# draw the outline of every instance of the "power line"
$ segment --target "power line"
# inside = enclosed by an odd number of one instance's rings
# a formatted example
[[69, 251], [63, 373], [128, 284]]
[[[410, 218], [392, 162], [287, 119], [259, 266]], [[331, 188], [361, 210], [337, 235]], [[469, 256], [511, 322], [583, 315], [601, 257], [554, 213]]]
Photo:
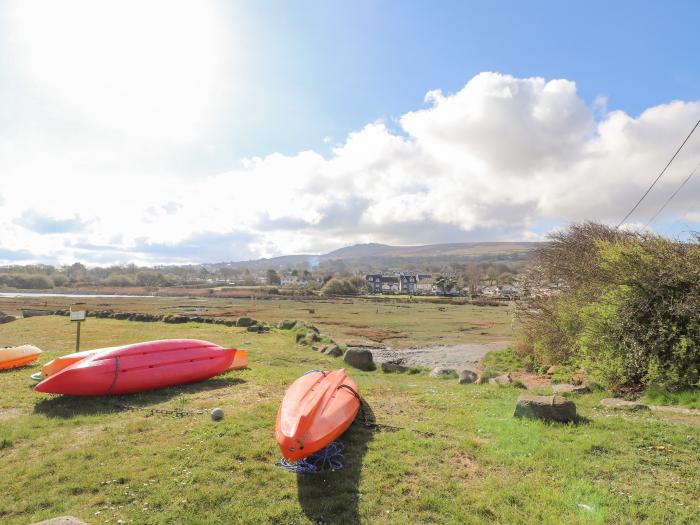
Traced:
[[700, 166], [700, 161], [695, 167], [679, 186], [667, 199], [664, 203], [649, 221], [645, 224], [645, 228], [649, 226], [658, 216], [666, 207], [685, 185], [694, 175]]
[[696, 129], [700, 124], [700, 118], [685, 139], [679, 147], [663, 169], [642, 196], [632, 208], [618, 224], [617, 227], [618, 228], [624, 223], [637, 208], [646, 197], [662, 176], [690, 138]]

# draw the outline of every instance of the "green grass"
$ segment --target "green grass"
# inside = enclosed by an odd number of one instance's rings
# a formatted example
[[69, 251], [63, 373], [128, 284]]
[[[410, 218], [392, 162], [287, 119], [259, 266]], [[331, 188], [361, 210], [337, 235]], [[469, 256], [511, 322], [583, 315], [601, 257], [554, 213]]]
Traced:
[[671, 392], [666, 390], [655, 388], [649, 388], [645, 394], [645, 399], [649, 404], [666, 405], [676, 405], [688, 408], [700, 409], [700, 390], [689, 390], [678, 392]]
[[[600, 393], [575, 397], [584, 424], [550, 425], [511, 417], [519, 389], [486, 385], [458, 385], [456, 381], [430, 379], [427, 375], [350, 371], [378, 422], [406, 428], [396, 432], [371, 432], [356, 423], [343, 438], [346, 448], [345, 469], [313, 477], [298, 477], [274, 466], [280, 457], [274, 437], [275, 414], [286, 387], [307, 369], [342, 367], [342, 362], [293, 343], [293, 331], [276, 331], [259, 335], [217, 325], [146, 323], [90, 319], [83, 327], [83, 349], [168, 337], [194, 337], [249, 349], [250, 366], [201, 383], [117, 398], [116, 402], [145, 407], [208, 411], [217, 405], [225, 411], [225, 419], [214, 423], [206, 413], [182, 418], [121, 410], [112, 399], [53, 397], [32, 392], [29, 377], [40, 365], [0, 373], [0, 521], [5, 525], [24, 524], [63, 514], [73, 514], [92, 524], [117, 522], [141, 524], [296, 523], [689, 523], [696, 522], [700, 506], [700, 425], [662, 413], [613, 413], [599, 408]], [[47, 351], [40, 363], [72, 350], [75, 328], [63, 317], [31, 318], [0, 326], [1, 344], [33, 343]], [[433, 431], [433, 438], [415, 431]]]
[[301, 300], [281, 299], [256, 300], [235, 298], [227, 299], [202, 297], [184, 298], [92, 298], [39, 297], [35, 298], [0, 298], [0, 310], [15, 315], [22, 308], [67, 309], [78, 300], [85, 304], [81, 307], [91, 311], [108, 309], [116, 311], [207, 316], [235, 319], [240, 316], [249, 316], [275, 324], [284, 319], [297, 319], [316, 326], [340, 343], [353, 345], [378, 344], [398, 348], [484, 342], [508, 342], [514, 337], [513, 313], [510, 307], [482, 307], [465, 304], [434, 304], [429, 302], [409, 303], [405, 301], [379, 302], [358, 298]]

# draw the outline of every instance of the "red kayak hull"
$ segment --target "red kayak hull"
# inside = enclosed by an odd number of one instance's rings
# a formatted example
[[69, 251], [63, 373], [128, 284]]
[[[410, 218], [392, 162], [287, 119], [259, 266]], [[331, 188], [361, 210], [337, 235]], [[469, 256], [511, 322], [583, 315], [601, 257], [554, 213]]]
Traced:
[[343, 434], [353, 422], [360, 408], [360, 401], [356, 383], [345, 374], [345, 369], [328, 372], [314, 371], [306, 374], [294, 382], [286, 392], [278, 411], [276, 425], [276, 438], [284, 458], [295, 461], [304, 458], [325, 447]]
[[93, 396], [127, 394], [204, 380], [228, 370], [234, 361], [236, 350], [223, 348], [211, 342], [187, 339], [172, 339], [146, 342], [98, 350], [92, 355], [81, 360], [48, 377], [35, 386], [35, 390], [44, 393]]

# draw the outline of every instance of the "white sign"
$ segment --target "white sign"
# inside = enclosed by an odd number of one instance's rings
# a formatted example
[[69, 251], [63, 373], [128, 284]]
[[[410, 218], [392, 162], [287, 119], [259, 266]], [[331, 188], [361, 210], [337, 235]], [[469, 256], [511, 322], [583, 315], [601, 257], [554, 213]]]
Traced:
[[71, 309], [70, 314], [70, 321], [84, 321], [86, 318], [86, 311], [82, 310], [83, 311], [72, 311]]

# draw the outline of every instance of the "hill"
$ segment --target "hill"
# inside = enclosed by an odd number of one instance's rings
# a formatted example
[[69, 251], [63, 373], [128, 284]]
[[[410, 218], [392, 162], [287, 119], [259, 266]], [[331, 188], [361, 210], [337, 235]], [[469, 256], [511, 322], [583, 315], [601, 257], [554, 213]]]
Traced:
[[373, 268], [415, 266], [473, 262], [502, 262], [525, 261], [541, 243], [533, 242], [469, 242], [459, 243], [407, 246], [394, 246], [375, 243], [359, 244], [341, 248], [325, 254], [317, 254], [287, 255], [273, 258], [224, 263], [222, 265], [239, 268], [260, 269], [270, 268], [281, 269], [292, 267], [314, 267], [324, 263], [331, 264], [343, 263], [347, 267], [361, 270]]

